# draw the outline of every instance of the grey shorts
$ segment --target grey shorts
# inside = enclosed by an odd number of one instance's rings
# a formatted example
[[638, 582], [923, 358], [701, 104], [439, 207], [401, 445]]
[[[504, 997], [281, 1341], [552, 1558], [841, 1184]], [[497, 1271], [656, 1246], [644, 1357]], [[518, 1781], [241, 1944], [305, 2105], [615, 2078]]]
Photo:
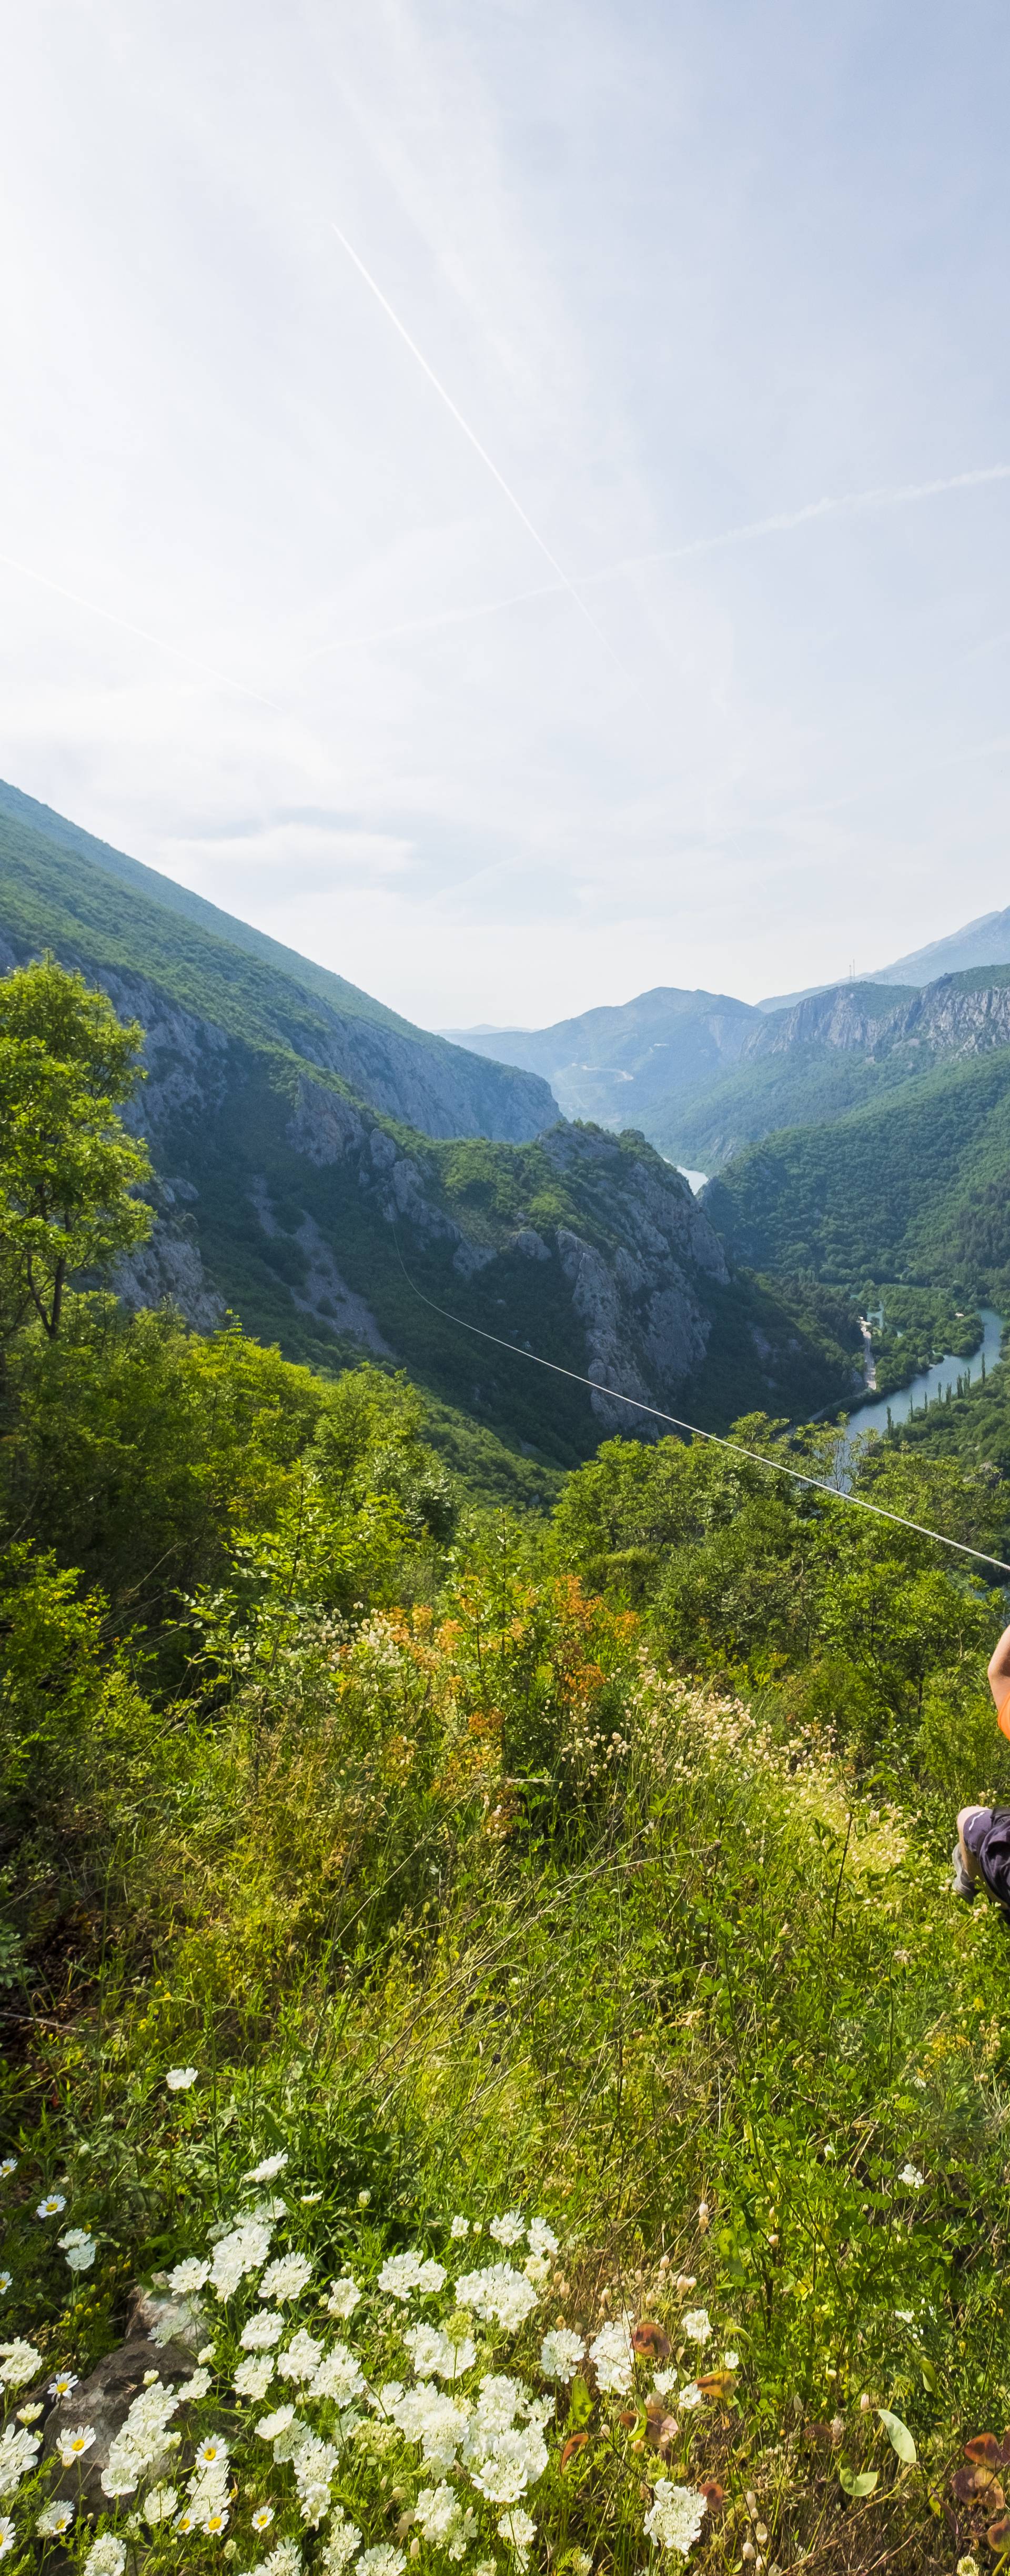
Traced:
[[969, 1812], [961, 1828], [964, 1845], [976, 1860], [986, 1885], [996, 1900], [1010, 1915], [1010, 1809], [979, 1807]]

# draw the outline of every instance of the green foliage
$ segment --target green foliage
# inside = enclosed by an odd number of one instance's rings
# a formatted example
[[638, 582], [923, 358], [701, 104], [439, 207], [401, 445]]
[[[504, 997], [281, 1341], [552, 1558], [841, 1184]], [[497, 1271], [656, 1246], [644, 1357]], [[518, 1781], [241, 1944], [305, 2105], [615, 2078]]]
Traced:
[[66, 1278], [75, 1271], [107, 1269], [118, 1255], [142, 1242], [151, 1229], [151, 1211], [133, 1193], [151, 1174], [146, 1149], [127, 1138], [116, 1111], [131, 1098], [139, 1080], [135, 1058], [143, 1037], [138, 1025], [121, 1025], [102, 993], [89, 992], [80, 976], [66, 972], [48, 955], [42, 962], [0, 978], [0, 1328], [7, 1339], [33, 1308], [48, 1338], [58, 1335]]
[[[666, 1440], [652, 1448], [614, 1440], [567, 1481], [554, 1521], [556, 1544], [589, 1584], [651, 1612], [653, 1632], [680, 1668], [749, 1690], [764, 1689], [790, 1726], [828, 1728], [870, 1767], [885, 1751], [897, 1777], [912, 1774], [924, 1791], [933, 1775], [934, 1710], [942, 1705], [947, 1726], [985, 1699], [984, 1665], [1003, 1623], [1003, 1607], [974, 1576], [951, 1574], [949, 1557], [929, 1541], [724, 1450]], [[1004, 1488], [950, 1463], [918, 1462], [871, 1441], [856, 1489], [882, 1508], [1004, 1556], [1009, 1499]], [[779, 1427], [757, 1415], [734, 1426], [734, 1438], [769, 1461], [787, 1460], [830, 1484], [838, 1435], [833, 1427], [782, 1443]], [[989, 1721], [989, 1779], [1000, 1779], [1006, 1766]]]
[[1001, 1049], [978, 1059], [943, 1065], [906, 1087], [892, 1103], [859, 1107], [827, 1124], [784, 1129], [738, 1155], [709, 1187], [705, 1207], [738, 1259], [784, 1275], [803, 1274], [854, 1285], [870, 1279], [963, 1290], [956, 1301], [1000, 1296], [1010, 1259], [1010, 1238], [1004, 1221], [1010, 1154], [1010, 1050]]
[[897, 1285], [879, 1286], [869, 1282], [863, 1289], [862, 1309], [870, 1319], [877, 1394], [887, 1396], [949, 1354], [968, 1358], [975, 1353], [982, 1339], [982, 1316], [958, 1307], [950, 1290], [913, 1288]]
[[[123, 2334], [131, 2284], [221, 2241], [265, 2152], [288, 2158], [275, 2252], [304, 2250], [315, 2267], [296, 2317], [329, 2339], [324, 2280], [353, 2266], [363, 2285], [356, 2349], [375, 2382], [410, 2376], [402, 2308], [377, 2287], [384, 2254], [420, 2244], [444, 2265], [446, 2319], [460, 2273], [503, 2252], [450, 2234], [451, 2217], [543, 2211], [560, 2243], [515, 2334], [476, 2317], [474, 2376], [506, 2367], [540, 2389], [542, 2329], [562, 2317], [588, 2346], [605, 2322], [645, 2311], [679, 2371], [676, 2418], [647, 2414], [651, 2360], [628, 2358], [626, 2393], [584, 2352], [573, 2396], [546, 2388], [550, 2461], [530, 2492], [539, 2561], [585, 2576], [580, 2551], [623, 2576], [642, 2565], [645, 2514], [659, 2479], [726, 2489], [727, 2519], [704, 2524], [706, 2562], [731, 2566], [760, 2513], [779, 2565], [904, 2563], [941, 2576], [951, 2555], [936, 2506], [955, 2450], [1010, 2399], [1007, 2375], [1006, 1923], [985, 1900], [960, 1909], [948, 1883], [954, 1810], [971, 1798], [1007, 1798], [1010, 1762], [983, 1680], [1003, 1601], [934, 1541], [820, 1489], [835, 1474], [838, 1433], [749, 1412], [734, 1427], [742, 1455], [702, 1443], [611, 1441], [567, 1478], [552, 1518], [459, 1511], [416, 1388], [381, 1366], [325, 1377], [228, 1326], [201, 1341], [167, 1311], [126, 1318], [106, 1294], [76, 1293], [55, 1341], [35, 1320], [10, 1343], [0, 1429], [0, 2012], [8, 2039], [0, 2095], [11, 2152], [8, 2332], [36, 2342], [41, 2387], [57, 2364], [82, 2371]], [[996, 1467], [888, 1440], [858, 1453], [857, 1497], [1007, 1557], [1010, 1490]], [[284, 2453], [258, 2449], [234, 2390], [242, 2308], [207, 2291], [214, 2321], [204, 2424], [233, 2447], [235, 2547], [252, 2560], [251, 2498], [270, 2488], [273, 2539], [311, 2551]], [[362, 2408], [363, 2430], [340, 2424], [331, 2475], [371, 2546], [416, 2509], [431, 2467]], [[447, 1150], [444, 1167], [492, 1232], [531, 1208], [540, 1162]], [[805, 1285], [782, 1300], [756, 1282], [746, 1310], [771, 1375], [773, 1317], [852, 1351], [849, 1299]], [[93, 2251], [78, 2274], [37, 2209], [54, 2190]], [[24, 2556], [49, 2471], [26, 2476], [12, 2519]], [[560, 1329], [535, 1265], [518, 1263], [507, 1293], [539, 1296], [538, 1332]], [[174, 2524], [143, 2533], [153, 2576], [177, 2564]], [[489, 1479], [520, 1465], [486, 1438], [474, 1451]], [[1006, 1406], [1002, 1367], [985, 1390], [988, 1428]], [[194, 2532], [185, 2554], [209, 2575], [215, 2542]], [[82, 2512], [66, 2551], [75, 2564], [91, 2537]], [[482, 2547], [507, 2537], [480, 2501]], [[193, 2091], [167, 2091], [167, 2070], [192, 2067]]]

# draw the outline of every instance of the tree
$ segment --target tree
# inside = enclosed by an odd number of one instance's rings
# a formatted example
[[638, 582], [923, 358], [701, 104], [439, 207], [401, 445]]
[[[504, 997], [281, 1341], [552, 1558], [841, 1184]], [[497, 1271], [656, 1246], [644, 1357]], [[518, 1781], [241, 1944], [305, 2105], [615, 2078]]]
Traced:
[[104, 1271], [120, 1255], [147, 1239], [153, 1220], [151, 1210], [133, 1194], [151, 1175], [145, 1144], [128, 1137], [117, 1111], [133, 1097], [142, 1075], [136, 1059], [144, 1035], [138, 1023], [121, 1024], [104, 994], [89, 990], [80, 974], [67, 971], [50, 955], [0, 979], [0, 1337], [8, 1341], [33, 1309], [50, 1341], [59, 1333], [66, 1278], [81, 1270]]

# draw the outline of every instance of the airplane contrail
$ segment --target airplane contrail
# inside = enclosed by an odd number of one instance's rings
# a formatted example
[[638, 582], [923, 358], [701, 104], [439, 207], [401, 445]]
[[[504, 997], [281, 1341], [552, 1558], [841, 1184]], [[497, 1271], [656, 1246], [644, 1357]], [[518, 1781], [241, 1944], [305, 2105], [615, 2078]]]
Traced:
[[[1010, 464], [1003, 463], [913, 485], [876, 487], [837, 496], [826, 496], [792, 511], [771, 515], [672, 547], [651, 550], [577, 576], [580, 590], [652, 564], [684, 561], [771, 534], [787, 532], [820, 519], [862, 509], [897, 507], [958, 491], [1010, 480]], [[574, 587], [564, 575], [556, 582], [467, 608], [443, 612], [365, 636], [344, 637], [318, 648], [297, 667], [301, 670], [332, 653], [355, 649], [487, 618], [537, 599], [560, 596]]]
[[592, 615], [574, 584], [530, 518], [516, 495], [440, 380], [359, 256], [336, 223], [332, 222], [334, 234], [439, 396], [557, 576], [560, 585], [571, 597], [580, 613], [615, 660], [619, 660], [609, 640]]
[[905, 486], [881, 486], [835, 496], [825, 496], [794, 511], [775, 514], [670, 548], [652, 549], [579, 577], [583, 586], [616, 578], [625, 572], [655, 563], [682, 561], [760, 536], [789, 531], [816, 520], [852, 510], [901, 506], [960, 490], [1010, 480], [1010, 464], [1001, 463], [990, 467], [974, 469], [953, 476]]
[[206, 677], [249, 698], [285, 718], [290, 716], [291, 711], [213, 666], [209, 666], [185, 648], [147, 630], [56, 582], [33, 567], [28, 566], [4, 553], [0, 553], [0, 563], [74, 605], [170, 655]]

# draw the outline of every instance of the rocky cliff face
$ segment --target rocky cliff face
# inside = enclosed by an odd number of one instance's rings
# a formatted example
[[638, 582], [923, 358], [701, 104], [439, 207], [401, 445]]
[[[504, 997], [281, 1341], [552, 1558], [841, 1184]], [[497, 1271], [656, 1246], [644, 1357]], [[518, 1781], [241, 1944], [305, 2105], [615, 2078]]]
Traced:
[[948, 976], [922, 989], [896, 995], [867, 986], [842, 986], [809, 997], [790, 1010], [780, 1012], [749, 1033], [742, 1053], [746, 1063], [809, 1047], [865, 1054], [872, 1062], [903, 1048], [926, 1063], [939, 1056], [967, 1057], [1010, 1044], [1010, 986], [965, 989]]
[[[481, 1315], [508, 1308], [508, 1283], [517, 1262], [539, 1272], [539, 1296], [545, 1308], [561, 1301], [571, 1309], [568, 1366], [599, 1382], [589, 1399], [597, 1420], [609, 1430], [638, 1427], [617, 1393], [661, 1406], [669, 1404], [705, 1355], [711, 1324], [705, 1288], [729, 1283], [720, 1240], [684, 1181], [640, 1139], [632, 1151], [598, 1131], [557, 1126], [540, 1143], [541, 1154], [571, 1197], [585, 1196], [586, 1228], [499, 1223], [474, 1229], [452, 1208], [422, 1155], [413, 1155], [343, 1102], [303, 1079], [287, 1132], [293, 1150], [318, 1165], [350, 1164], [363, 1197], [412, 1257], [416, 1248], [441, 1249], [454, 1282], [482, 1282]], [[495, 1267], [501, 1267], [506, 1295], [499, 1298]]]

